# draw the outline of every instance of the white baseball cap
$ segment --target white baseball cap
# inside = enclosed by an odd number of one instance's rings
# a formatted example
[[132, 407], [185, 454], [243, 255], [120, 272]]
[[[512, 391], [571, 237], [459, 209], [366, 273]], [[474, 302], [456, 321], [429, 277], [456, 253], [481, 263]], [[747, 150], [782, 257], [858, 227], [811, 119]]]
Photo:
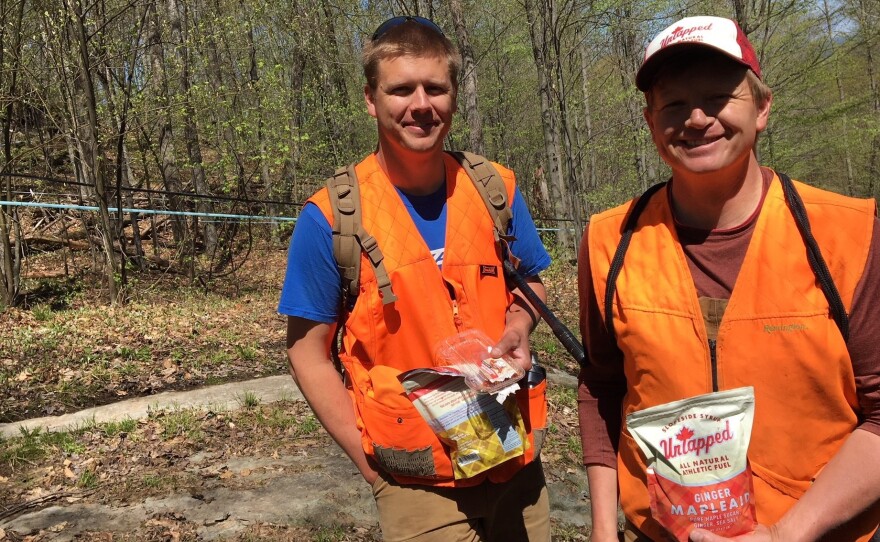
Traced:
[[752, 70], [761, 79], [761, 73], [759, 63], [754, 48], [738, 24], [733, 20], [711, 16], [696, 16], [682, 19], [667, 27], [652, 40], [646, 49], [643, 61], [636, 75], [636, 84], [640, 91], [647, 91], [653, 82], [654, 76], [665, 58], [669, 56], [671, 50], [678, 50], [685, 46], [703, 46], [721, 53]]

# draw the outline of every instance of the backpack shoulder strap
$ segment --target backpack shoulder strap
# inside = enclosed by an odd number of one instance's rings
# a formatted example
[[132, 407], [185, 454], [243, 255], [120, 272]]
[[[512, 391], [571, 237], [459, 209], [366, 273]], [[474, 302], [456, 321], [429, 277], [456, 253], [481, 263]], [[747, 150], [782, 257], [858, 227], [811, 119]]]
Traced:
[[360, 262], [361, 250], [365, 253], [374, 270], [384, 305], [398, 300], [391, 287], [390, 279], [384, 265], [384, 258], [375, 238], [364, 230], [362, 223], [360, 194], [358, 181], [354, 169], [354, 163], [346, 167], [340, 168], [326, 181], [333, 215], [332, 235], [334, 255], [342, 280], [343, 293], [348, 299], [356, 298], [359, 292]]
[[655, 193], [667, 183], [663, 182], [649, 187], [634, 204], [625, 223], [622, 235], [612, 260], [606, 282], [606, 289], [604, 299], [606, 329], [612, 340], [616, 342], [616, 336], [613, 324], [613, 302], [616, 290], [616, 281], [621, 271], [626, 253], [639, 218], [651, 197]]
[[332, 238], [334, 256], [342, 278], [343, 291], [347, 295], [357, 291], [360, 265], [360, 247], [356, 237], [356, 233], [361, 223], [361, 215], [359, 201], [359, 190], [352, 163], [348, 166], [339, 168], [326, 181], [333, 217]]
[[802, 200], [790, 178], [785, 173], [777, 172], [780, 179], [785, 197], [807, 249], [807, 255], [809, 263], [829, 304], [831, 314], [845, 341], [848, 342], [849, 334], [849, 320], [845, 307], [815, 238], [812, 234], [808, 216]]
[[[364, 230], [361, 215], [359, 187], [353, 164], [338, 169], [326, 182], [333, 214], [333, 251], [342, 278], [343, 292], [348, 299], [356, 298], [359, 292], [360, 260], [361, 250], [365, 253], [373, 267], [382, 296], [384, 305], [397, 301], [384, 265], [384, 258], [374, 237]], [[507, 233], [512, 217], [505, 184], [491, 162], [482, 156], [468, 152], [452, 152], [453, 157], [459, 162], [479, 192], [493, 221], [496, 242], [508, 242], [515, 239]]]
[[450, 153], [460, 164], [474, 184], [480, 194], [493, 221], [496, 242], [515, 240], [508, 233], [509, 225], [512, 219], [512, 213], [508, 199], [506, 187], [496, 169], [489, 160], [482, 156], [464, 151], [455, 151]]

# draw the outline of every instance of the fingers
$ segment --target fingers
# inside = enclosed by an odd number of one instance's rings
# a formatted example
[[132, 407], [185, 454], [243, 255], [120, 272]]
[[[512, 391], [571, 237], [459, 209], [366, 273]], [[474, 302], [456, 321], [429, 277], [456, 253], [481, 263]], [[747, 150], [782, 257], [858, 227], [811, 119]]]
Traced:
[[493, 357], [500, 357], [511, 352], [520, 346], [520, 339], [515, 333], [505, 332], [496, 344], [492, 349], [490, 353]]
[[527, 336], [523, 336], [520, 332], [512, 328], [507, 328], [498, 342], [492, 349], [490, 353], [493, 357], [501, 357], [506, 355], [519, 365], [525, 370], [531, 369], [531, 363]]
[[710, 532], [700, 529], [695, 529], [689, 533], [689, 542], [721, 542], [729, 539], [718, 536]]
[[753, 532], [731, 538], [727, 538], [702, 529], [695, 529], [689, 533], [689, 542], [723, 542], [727, 541], [748, 542], [771, 542], [772, 539], [767, 528], [759, 525], [757, 530]]

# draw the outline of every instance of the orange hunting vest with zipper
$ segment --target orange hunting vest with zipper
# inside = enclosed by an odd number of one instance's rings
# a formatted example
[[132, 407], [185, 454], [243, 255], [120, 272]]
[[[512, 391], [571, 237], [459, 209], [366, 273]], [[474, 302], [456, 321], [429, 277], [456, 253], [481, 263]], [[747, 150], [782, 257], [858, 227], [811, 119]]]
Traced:
[[[829, 305], [808, 262], [805, 245], [785, 201], [778, 177], [774, 175], [719, 329], [715, 351], [711, 352], [695, 286], [678, 239], [668, 201], [668, 185], [653, 196], [638, 221], [618, 279], [613, 307], [617, 343], [622, 351], [627, 390], [622, 407], [623, 418], [633, 411], [710, 392], [752, 385], [755, 390], [755, 418], [748, 455], [753, 472], [758, 522], [772, 525], [796, 502], [858, 424], [858, 405], [852, 366], [844, 339], [829, 313]], [[849, 198], [795, 183], [806, 207], [812, 230], [848, 313], [867, 260], [875, 213], [875, 201]], [[628, 520], [653, 540], [663, 540], [663, 529], [651, 518], [644, 461], [635, 442], [624, 427], [619, 438], [618, 470], [621, 504]], [[592, 278], [598, 299], [604, 299], [608, 272], [631, 203], [594, 216], [588, 228]], [[834, 540], [867, 540], [877, 525], [878, 517], [848, 525], [845, 532], [835, 533]]]
[[[518, 390], [515, 395], [529, 437], [525, 455], [514, 458], [472, 478], [455, 480], [448, 449], [437, 437], [407, 397], [397, 375], [407, 370], [433, 366], [433, 349], [439, 341], [467, 329], [481, 329], [493, 340], [498, 340], [504, 328], [507, 308], [513, 300], [504, 280], [500, 250], [494, 238], [493, 222], [482, 198], [465, 171], [452, 156], [445, 154], [447, 194], [446, 241], [442, 269], [437, 265], [396, 190], [371, 154], [355, 167], [360, 189], [363, 227], [377, 239], [397, 301], [384, 306], [373, 270], [361, 252], [360, 291], [345, 323], [340, 354], [362, 437], [363, 450], [400, 483], [463, 487], [478, 484], [487, 479], [496, 482], [506, 481], [538, 455], [546, 426], [546, 381], [531, 389]], [[325, 188], [308, 200], [317, 205], [332, 226], [334, 217]], [[515, 187], [513, 173], [494, 163], [505, 185], [509, 202], [513, 200]]]

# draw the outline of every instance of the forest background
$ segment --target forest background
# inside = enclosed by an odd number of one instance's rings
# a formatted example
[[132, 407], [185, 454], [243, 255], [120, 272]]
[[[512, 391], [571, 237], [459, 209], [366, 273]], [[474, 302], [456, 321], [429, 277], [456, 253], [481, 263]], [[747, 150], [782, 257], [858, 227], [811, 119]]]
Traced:
[[464, 58], [458, 119], [447, 141], [448, 148], [474, 150], [514, 169], [534, 217], [557, 254], [572, 259], [587, 217], [666, 179], [668, 171], [655, 152], [641, 115], [643, 99], [632, 81], [649, 37], [675, 19], [695, 13], [734, 17], [754, 43], [775, 98], [769, 126], [759, 141], [760, 161], [813, 184], [854, 196], [876, 197], [880, 157], [880, 1], [876, 0], [310, 0], [248, 2], [241, 0], [0, 0], [0, 123], [2, 127], [0, 241], [0, 307], [23, 302], [22, 264], [35, 249], [87, 248], [111, 303], [123, 301], [130, 276], [150, 267], [174, 269], [203, 284], [235, 267], [248, 256], [255, 232], [283, 243], [303, 202], [335, 167], [358, 159], [375, 148], [375, 127], [362, 104], [361, 45], [381, 21], [398, 13], [432, 17], [460, 47]]
[[[670, 174], [657, 156], [642, 117], [643, 98], [632, 81], [649, 38], [685, 15], [714, 14], [736, 19], [755, 45], [774, 100], [769, 126], [759, 141], [760, 161], [810, 183], [854, 196], [877, 197], [880, 164], [880, 0], [262, 0], [0, 0], [0, 425], [117, 401], [286, 372], [284, 318], [275, 312], [289, 237], [302, 204], [335, 168], [358, 159], [376, 148], [375, 122], [364, 110], [361, 46], [383, 19], [404, 13], [435, 19], [464, 53], [458, 113], [446, 147], [473, 150], [512, 168], [555, 262], [543, 275], [550, 307], [573, 329], [577, 321], [575, 246], [590, 215], [632, 197]], [[208, 523], [245, 529], [239, 540], [378, 540], [375, 524], [328, 537], [323, 528], [298, 525], [287, 514], [309, 508], [276, 506], [279, 526], [263, 518], [245, 526], [247, 504], [261, 503], [242, 492], [290, 478], [302, 486], [280, 486], [285, 504], [291, 494], [313, 495], [299, 459], [340, 456], [304, 403], [261, 404], [257, 395], [243, 393], [232, 411], [178, 409], [55, 433], [32, 429], [0, 441], [0, 540], [45, 540], [75, 528], [107, 531], [109, 540], [132, 523], [100, 526], [89, 513], [58, 525], [22, 526], [47, 505], [104, 506], [124, 514], [138, 529], [125, 540], [195, 540]], [[574, 388], [554, 382], [548, 394], [549, 430], [542, 460], [562, 521], [553, 520], [554, 540], [587, 540], [588, 513]], [[578, 367], [542, 324], [531, 337], [531, 348], [548, 368], [575, 375]], [[239, 492], [224, 514], [203, 524], [193, 498], [231, 489]], [[135, 518], [129, 504], [179, 496], [181, 513]], [[344, 460], [326, 479], [333, 488], [356, 474]], [[349, 503], [337, 497], [321, 502], [310, 517], [335, 521], [322, 503]]]

